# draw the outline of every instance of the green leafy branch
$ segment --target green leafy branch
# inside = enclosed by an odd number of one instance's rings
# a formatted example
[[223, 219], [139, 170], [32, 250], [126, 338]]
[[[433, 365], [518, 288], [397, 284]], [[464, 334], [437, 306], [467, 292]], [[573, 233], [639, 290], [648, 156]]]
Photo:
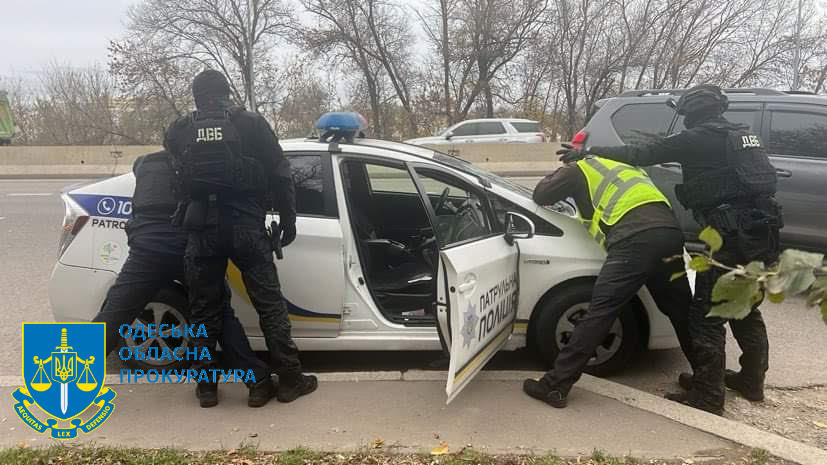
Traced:
[[[766, 296], [772, 303], [781, 303], [786, 297], [807, 293], [807, 306], [820, 306], [822, 317], [827, 324], [827, 266], [824, 266], [824, 254], [806, 252], [793, 249], [784, 250], [780, 255], [778, 262], [769, 267], [765, 267], [764, 263], [755, 261], [745, 265], [729, 266], [718, 261], [712, 256], [723, 247], [723, 238], [714, 228], [706, 227], [698, 236], [708, 247], [704, 253], [690, 253], [689, 268], [697, 272], [706, 272], [714, 268], [727, 271], [716, 282], [713, 288], [711, 298], [713, 305], [708, 315], [729, 319], [742, 319], [749, 314], [754, 304], [761, 301]], [[672, 277], [675, 279], [684, 273], [678, 273]]]

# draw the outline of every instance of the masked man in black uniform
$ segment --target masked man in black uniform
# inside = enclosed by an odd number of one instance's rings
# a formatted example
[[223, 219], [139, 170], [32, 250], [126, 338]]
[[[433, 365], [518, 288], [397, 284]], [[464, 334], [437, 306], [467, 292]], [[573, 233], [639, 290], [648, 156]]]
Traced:
[[[250, 299], [258, 314], [270, 356], [271, 366], [280, 378], [276, 398], [282, 402], [290, 402], [317, 389], [317, 378], [302, 374], [298, 349], [292, 339], [286, 303], [281, 291], [273, 256], [273, 248], [265, 227], [266, 210], [272, 206], [280, 212], [280, 229], [272, 232], [282, 247], [292, 242], [296, 235], [295, 192], [289, 164], [272, 129], [261, 115], [238, 108], [229, 108], [230, 87], [226, 79], [219, 71], [207, 70], [195, 76], [192, 87], [197, 111], [174, 122], [167, 131], [164, 144], [173, 156], [178, 175], [177, 189], [182, 199], [177, 217], [189, 234], [186, 253], [188, 284], [193, 323], [204, 325], [208, 335], [194, 341], [199, 353], [206, 347], [211, 354], [222, 331], [220, 313], [221, 286], [229, 259], [239, 268]], [[218, 389], [213, 382], [199, 382], [198, 393], [208, 393]], [[196, 365], [196, 369], [209, 369], [213, 362], [201, 359]]]
[[[768, 263], [776, 261], [779, 253], [779, 229], [783, 226], [780, 208], [774, 198], [777, 178], [760, 138], [744, 126], [731, 123], [722, 116], [728, 105], [728, 99], [717, 86], [701, 85], [692, 88], [683, 93], [677, 102], [669, 102], [684, 119], [686, 130], [646, 145], [631, 145], [616, 147], [589, 147], [584, 150], [564, 149], [559, 152], [563, 161], [575, 160], [589, 153], [633, 165], [644, 166], [677, 161], [682, 164], [683, 184], [676, 186], [677, 199], [691, 212], [702, 227], [711, 226], [721, 234], [724, 241], [723, 248], [713, 256], [726, 265], [744, 264], [756, 260]], [[741, 349], [740, 372], [725, 371], [725, 319], [705, 317], [711, 308], [711, 292], [722, 271], [715, 269], [697, 275], [695, 293], [690, 311], [690, 330], [693, 339], [694, 375], [682, 374], [678, 382], [689, 392], [667, 395], [671, 399], [717, 414], [722, 413], [725, 399], [725, 385], [754, 401], [762, 401], [765, 375], [768, 368], [768, 343], [765, 325], [756, 302], [751, 313], [741, 320], [730, 320], [730, 327]]]
[[[186, 232], [172, 225], [169, 220], [176, 208], [176, 197], [173, 192], [174, 175], [169, 152], [162, 151], [139, 157], [133, 165], [135, 188], [132, 200], [132, 218], [127, 222], [126, 231], [129, 247], [129, 254], [113, 286], [109, 289], [104, 307], [92, 321], [106, 323], [106, 346], [109, 354], [117, 349], [120, 341], [119, 329], [123, 325], [130, 325], [141, 313], [147, 304], [161, 291], [185, 279], [184, 256], [187, 238]], [[254, 408], [263, 405], [271, 398], [275, 388], [271, 380], [269, 367], [255, 356], [242, 326], [230, 306], [230, 295], [228, 287], [222, 285], [221, 310], [224, 332], [219, 339], [229, 367], [252, 371], [259, 383], [250, 387], [249, 405]], [[212, 398], [200, 398], [203, 407], [208, 407], [217, 404], [216, 396]]]

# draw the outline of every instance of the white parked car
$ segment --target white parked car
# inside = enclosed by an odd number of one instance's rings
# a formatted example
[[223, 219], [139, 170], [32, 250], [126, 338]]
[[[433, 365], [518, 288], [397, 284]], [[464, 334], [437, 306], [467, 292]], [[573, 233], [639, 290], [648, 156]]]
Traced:
[[457, 144], [470, 143], [541, 143], [546, 141], [545, 135], [542, 131], [539, 122], [526, 119], [506, 118], [494, 118], [490, 119], [479, 119], [467, 120], [456, 124], [446, 129], [434, 136], [411, 139], [405, 142], [417, 145]]
[[[281, 141], [285, 154], [292, 163], [297, 190], [298, 236], [277, 263], [292, 322], [293, 335], [301, 350], [447, 350], [451, 358], [447, 393], [453, 397], [498, 350], [532, 346], [550, 363], [570, 337], [574, 324], [587, 310], [592, 286], [605, 255], [577, 220], [534, 204], [529, 191], [460, 159], [417, 146], [358, 138], [355, 143], [329, 144], [310, 139]], [[130, 214], [134, 177], [128, 174], [67, 190], [62, 196], [66, 210], [59, 258], [51, 276], [50, 299], [55, 321], [90, 321], [102, 307], [108, 289], [113, 283], [128, 253], [124, 225]], [[606, 374], [620, 370], [641, 349], [666, 349], [678, 346], [668, 319], [659, 312], [647, 290], [642, 289], [638, 298], [625, 309], [591, 362], [591, 372]], [[189, 315], [183, 285], [171, 281], [139, 318], [144, 323], [184, 325]], [[266, 349], [258, 321], [237, 269], [230, 264], [227, 274], [233, 293], [233, 305], [256, 351]], [[169, 361], [148, 359], [137, 363], [156, 368], [168, 367]], [[148, 344], [187, 345], [187, 339], [166, 339]]]

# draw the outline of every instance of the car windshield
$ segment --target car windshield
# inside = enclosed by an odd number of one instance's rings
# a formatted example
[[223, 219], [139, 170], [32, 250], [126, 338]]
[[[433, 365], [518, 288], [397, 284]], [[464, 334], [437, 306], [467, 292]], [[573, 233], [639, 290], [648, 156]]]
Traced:
[[523, 197], [532, 198], [532, 191], [528, 188], [510, 181], [504, 178], [484, 170], [463, 159], [435, 151], [433, 157], [435, 161], [448, 165], [454, 168], [476, 177], [484, 179], [491, 183], [508, 190]]

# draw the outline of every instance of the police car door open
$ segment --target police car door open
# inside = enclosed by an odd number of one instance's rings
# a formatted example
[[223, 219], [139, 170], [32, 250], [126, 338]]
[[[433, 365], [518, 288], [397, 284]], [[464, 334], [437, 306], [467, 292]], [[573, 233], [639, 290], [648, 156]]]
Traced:
[[450, 358], [446, 391], [449, 403], [458, 394], [508, 340], [512, 332], [517, 311], [519, 247], [515, 240], [507, 239], [488, 206], [487, 195], [481, 186], [433, 168], [416, 166], [413, 173], [428, 214], [439, 249], [437, 269], [436, 302], [437, 326], [442, 344]]
[[518, 275], [519, 252], [516, 243], [510, 245], [500, 235], [446, 249], [440, 252], [437, 293], [437, 324], [443, 346], [450, 355], [446, 393], [448, 397], [447, 402], [451, 402], [507, 341], [512, 333], [517, 311], [519, 282]]

